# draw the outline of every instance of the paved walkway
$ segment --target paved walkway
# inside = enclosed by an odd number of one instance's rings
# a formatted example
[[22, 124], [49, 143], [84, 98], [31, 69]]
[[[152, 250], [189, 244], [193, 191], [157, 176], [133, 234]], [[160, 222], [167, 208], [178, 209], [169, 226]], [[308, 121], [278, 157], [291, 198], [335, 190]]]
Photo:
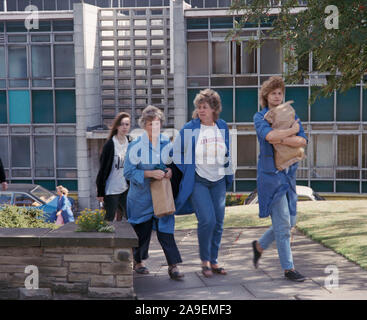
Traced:
[[[294, 283], [284, 278], [280, 265], [275, 245], [266, 251], [260, 261], [259, 269], [254, 269], [252, 262], [252, 252], [251, 241], [260, 237], [266, 228], [233, 228], [224, 230], [219, 260], [222, 266], [226, 268], [228, 275], [224, 276], [215, 275], [211, 278], [205, 278], [201, 273], [196, 230], [176, 231], [175, 237], [182, 256], [183, 262], [180, 269], [186, 274], [184, 280], [179, 282], [169, 279], [165, 257], [153, 232], [150, 250], [150, 258], [145, 262], [150, 271], [150, 275], [139, 275], [134, 272], [134, 289], [139, 300], [241, 300], [271, 299], [292, 300], [296, 299], [307, 300], [329, 300], [348, 299], [367, 300], [367, 271], [321, 245], [312, 241], [297, 231], [294, 238], [292, 248], [295, 265], [297, 270], [308, 278], [304, 283]], [[331, 288], [326, 285], [331, 272], [326, 270], [327, 266], [337, 267], [339, 278], [338, 288]]]

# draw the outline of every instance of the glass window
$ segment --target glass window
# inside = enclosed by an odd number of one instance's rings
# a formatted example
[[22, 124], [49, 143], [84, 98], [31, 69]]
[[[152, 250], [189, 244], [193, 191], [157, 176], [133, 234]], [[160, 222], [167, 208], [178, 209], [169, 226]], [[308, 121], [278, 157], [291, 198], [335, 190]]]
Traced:
[[[203, 8], [204, 6], [204, 0], [191, 0], [191, 7], [194, 8]], [[207, 20], [206, 18], [205, 20]]]
[[2, 45], [0, 48], [0, 78], [4, 78], [6, 77], [5, 60], [5, 49]]
[[50, 191], [54, 191], [56, 188], [55, 181], [53, 180], [34, 180], [34, 183], [39, 185]]
[[281, 74], [283, 70], [282, 53], [281, 46], [279, 40], [265, 40], [263, 45], [260, 49], [260, 72], [263, 74]]
[[367, 168], [367, 134], [362, 134], [362, 168]]
[[9, 122], [12, 124], [30, 124], [30, 99], [28, 90], [8, 90], [9, 98]]
[[337, 163], [338, 167], [358, 167], [358, 135], [339, 135], [337, 136], [338, 140], [338, 152]]
[[75, 91], [73, 90], [56, 90], [55, 93], [56, 120], [57, 123], [75, 123], [76, 121], [76, 114], [75, 95]]
[[203, 42], [188, 42], [187, 45], [188, 54], [187, 55], [188, 75], [206, 75], [209, 73], [208, 62], [208, 42], [207, 41]]
[[57, 185], [62, 185], [68, 189], [70, 191], [77, 191], [78, 189], [78, 181], [76, 180], [57, 180]]
[[[334, 121], [334, 95], [332, 94], [331, 96], [327, 97], [323, 97], [321, 96], [317, 98], [315, 102], [311, 106], [311, 121]], [[312, 86], [311, 89], [312, 91]]]
[[[191, 18], [186, 20], [187, 22], [187, 29], [208, 29], [208, 18]], [[197, 4], [195, 3], [199, 2], [196, 0], [192, 0], [191, 4], [193, 9]], [[198, 0], [202, 3], [203, 0]], [[201, 7], [203, 7], [202, 4]], [[199, 5], [198, 7], [200, 7]]]
[[363, 102], [362, 100], [363, 108], [363, 121], [367, 121], [367, 89], [363, 89], [362, 91], [363, 97]]
[[336, 105], [336, 121], [360, 121], [360, 87], [350, 88], [347, 92], [341, 93], [337, 91]]
[[4, 205], [6, 204], [10, 205], [11, 203], [12, 194], [10, 193], [2, 193], [0, 196], [0, 205]]
[[54, 123], [53, 100], [53, 96], [52, 91], [46, 90], [38, 91], [34, 90], [32, 93], [32, 109], [33, 123]]
[[257, 56], [256, 49], [254, 49], [249, 52], [246, 50], [247, 42], [242, 42], [242, 44], [240, 45], [236, 44], [236, 74], [257, 73]]
[[311, 181], [311, 187], [314, 191], [321, 192], [333, 192], [333, 185], [334, 185], [333, 181]]
[[74, 55], [74, 46], [72, 45], [54, 45], [54, 62], [55, 76], [58, 77], [73, 77], [75, 76]]
[[[211, 29], [230, 28], [234, 27], [233, 26], [233, 18], [231, 17], [216, 17], [210, 19], [210, 25]], [[206, 1], [206, 7], [215, 7], [217, 6], [216, 2], [218, 1], [216, 0], [214, 0], [215, 4], [214, 6], [213, 0], [208, 4], [209, 3], [207, 2], [211, 0], [207, 0]]]
[[0, 123], [6, 123], [8, 122], [7, 117], [7, 106], [6, 91], [0, 91]]
[[[19, 21], [10, 21], [6, 22], [7, 32], [27, 32], [27, 30], [25, 26], [25, 24], [23, 20]], [[9, 3], [10, 1], [8, 1], [8, 10], [10, 11], [9, 7]], [[11, 1], [12, 2], [16, 3], [15, 2], [15, 1]]]
[[[44, 32], [51, 31], [51, 21], [46, 21], [43, 20], [39, 21], [38, 25], [38, 29], [33, 28], [29, 30], [32, 32]], [[32, 3], [33, 5], [33, 2]]]
[[241, 181], [237, 181], [235, 182], [236, 186], [236, 191], [248, 191], [246, 192], [253, 191], [256, 187], [256, 181], [247, 180], [243, 180]]
[[47, 78], [51, 77], [51, 50], [50, 46], [46, 45], [48, 46], [32, 46], [31, 52], [32, 56], [32, 63], [31, 61], [32, 67], [32, 76], [35, 78]]
[[41, 204], [26, 194], [19, 193], [15, 193], [14, 196], [14, 205], [19, 207], [28, 206], [40, 206]]
[[232, 67], [231, 48], [231, 43], [225, 42], [213, 42], [212, 45], [212, 73], [215, 74], [230, 74], [231, 72]]
[[19, 47], [9, 46], [8, 49], [9, 72], [9, 78], [27, 78], [27, 58], [26, 47]]
[[43, 10], [43, 6], [42, 2], [44, 1], [40, 0], [32, 0], [32, 5], [36, 6], [37, 7], [39, 11]]
[[61, 0], [57, 0], [57, 10], [69, 10], [69, 1]]
[[56, 154], [57, 160], [56, 158], [57, 167], [60, 168], [75, 168], [76, 166], [76, 137], [72, 136], [57, 136], [56, 139], [57, 144], [56, 145]]
[[0, 157], [3, 164], [4, 168], [8, 168], [9, 166], [8, 141], [8, 137], [6, 136], [0, 136]]
[[237, 135], [237, 165], [240, 166], [256, 166], [256, 161], [257, 157], [256, 150], [256, 136], [254, 135]]
[[221, 118], [228, 122], [232, 122], [233, 120], [233, 92], [232, 88], [228, 89], [215, 89], [220, 96], [221, 98], [222, 107], [222, 111], [220, 115], [220, 119]]
[[11, 136], [11, 166], [15, 168], [16, 167], [29, 167], [31, 166], [30, 155], [30, 137], [28, 136]]
[[236, 118], [235, 116], [236, 122], [253, 122], [253, 118], [254, 114], [258, 111], [258, 90], [255, 88], [251, 89], [236, 89], [236, 103], [235, 108]]
[[35, 166], [35, 175], [38, 177], [50, 177], [54, 176], [54, 156], [53, 137], [43, 136], [35, 136], [34, 139]]
[[73, 20], [57, 20], [53, 21], [53, 30], [56, 31], [73, 31]]
[[312, 168], [311, 173], [311, 178], [333, 178], [334, 156], [333, 139], [333, 135], [313, 135], [313, 155], [311, 167]]
[[308, 88], [302, 87], [288, 87], [286, 88], [285, 97], [285, 101], [293, 100], [294, 102], [292, 105], [301, 121], [308, 121]]
[[48, 35], [32, 35], [31, 37], [31, 41], [34, 42], [50, 42], [50, 36]]

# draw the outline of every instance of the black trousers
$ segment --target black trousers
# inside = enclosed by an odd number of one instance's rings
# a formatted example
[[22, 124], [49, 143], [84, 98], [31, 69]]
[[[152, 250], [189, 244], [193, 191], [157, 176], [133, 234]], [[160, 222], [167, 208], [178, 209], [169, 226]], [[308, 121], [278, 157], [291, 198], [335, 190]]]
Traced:
[[151, 235], [154, 223], [156, 227], [158, 240], [164, 252], [168, 265], [176, 264], [182, 262], [182, 260], [177, 246], [173, 234], [165, 233], [158, 231], [158, 219], [153, 217], [152, 219], [146, 222], [140, 224], [136, 224], [132, 225], [138, 237], [139, 247], [133, 249], [134, 260], [138, 263], [142, 263], [142, 260], [146, 260], [149, 256], [148, 254]]
[[127, 196], [128, 190], [123, 193], [114, 195], [105, 195], [104, 198], [104, 207], [106, 211], [105, 220], [109, 221], [113, 221], [115, 216], [116, 211], [117, 209], [118, 215], [118, 219], [116, 220], [121, 220], [120, 216], [121, 217], [123, 217], [127, 218], [126, 207]]

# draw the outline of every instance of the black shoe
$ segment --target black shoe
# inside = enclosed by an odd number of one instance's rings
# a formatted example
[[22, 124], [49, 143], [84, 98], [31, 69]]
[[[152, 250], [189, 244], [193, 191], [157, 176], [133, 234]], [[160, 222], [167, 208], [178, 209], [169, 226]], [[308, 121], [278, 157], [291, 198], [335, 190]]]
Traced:
[[177, 266], [175, 265], [170, 265], [168, 269], [168, 273], [171, 279], [174, 280], [179, 281], [183, 279], [184, 278], [184, 274], [179, 271]]
[[256, 245], [257, 241], [256, 240], [252, 242], [253, 252], [254, 256], [253, 257], [253, 259], [254, 266], [257, 270], [258, 266], [258, 262], [261, 256], [261, 253], [257, 250]]
[[306, 278], [295, 270], [289, 270], [284, 273], [286, 279], [297, 282], [302, 282], [306, 280]]

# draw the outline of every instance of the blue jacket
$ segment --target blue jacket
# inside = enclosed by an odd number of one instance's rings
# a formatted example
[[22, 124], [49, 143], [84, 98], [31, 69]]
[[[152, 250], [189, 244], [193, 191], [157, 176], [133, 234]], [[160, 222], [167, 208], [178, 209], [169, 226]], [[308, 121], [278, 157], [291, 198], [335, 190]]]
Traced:
[[[145, 132], [135, 140], [129, 144], [125, 158], [124, 167], [124, 175], [126, 179], [130, 181], [130, 186], [127, 197], [127, 210], [128, 222], [132, 224], [140, 224], [149, 220], [154, 216], [154, 212], [150, 188], [150, 178], [144, 178], [144, 170], [154, 170], [159, 164], [167, 164], [170, 160], [169, 154], [172, 148], [169, 138], [160, 134], [160, 143], [154, 149]], [[160, 232], [174, 234], [174, 215], [170, 215], [158, 219], [158, 228]]]
[[[269, 110], [266, 106], [262, 111], [258, 112], [254, 115], [254, 122], [260, 147], [260, 151], [258, 160], [257, 179], [257, 185], [259, 208], [259, 217], [264, 218], [269, 216], [272, 203], [280, 197], [286, 194], [288, 199], [289, 210], [291, 215], [296, 215], [297, 198], [296, 187], [296, 171], [298, 167], [298, 162], [288, 168], [288, 172], [285, 170], [280, 171], [276, 169], [275, 164], [273, 146], [265, 139], [268, 133], [273, 130], [268, 122], [264, 118], [265, 113]], [[307, 139], [302, 126], [299, 121], [300, 129], [297, 135]], [[297, 114], [294, 119], [298, 119]]]
[[[199, 136], [201, 123], [199, 117], [186, 123], [175, 140], [173, 148], [173, 161], [183, 174], [180, 184], [178, 195], [175, 200], [176, 211], [175, 214], [189, 214], [194, 212], [189, 199], [194, 188], [196, 167], [195, 162], [195, 154], [196, 144]], [[220, 130], [224, 130], [224, 137], [227, 150], [226, 155], [226, 162], [224, 166], [225, 170], [225, 178], [227, 190], [232, 186], [233, 178], [233, 174], [230, 157], [229, 130], [225, 121], [221, 119], [217, 119], [216, 124]]]
[[[72, 222], [74, 222], [74, 217], [73, 213], [71, 209], [71, 204], [67, 196], [63, 195], [63, 196], [58, 198], [57, 207], [57, 212], [61, 210], [62, 210], [61, 214], [65, 223]], [[55, 221], [57, 217], [55, 215]]]

